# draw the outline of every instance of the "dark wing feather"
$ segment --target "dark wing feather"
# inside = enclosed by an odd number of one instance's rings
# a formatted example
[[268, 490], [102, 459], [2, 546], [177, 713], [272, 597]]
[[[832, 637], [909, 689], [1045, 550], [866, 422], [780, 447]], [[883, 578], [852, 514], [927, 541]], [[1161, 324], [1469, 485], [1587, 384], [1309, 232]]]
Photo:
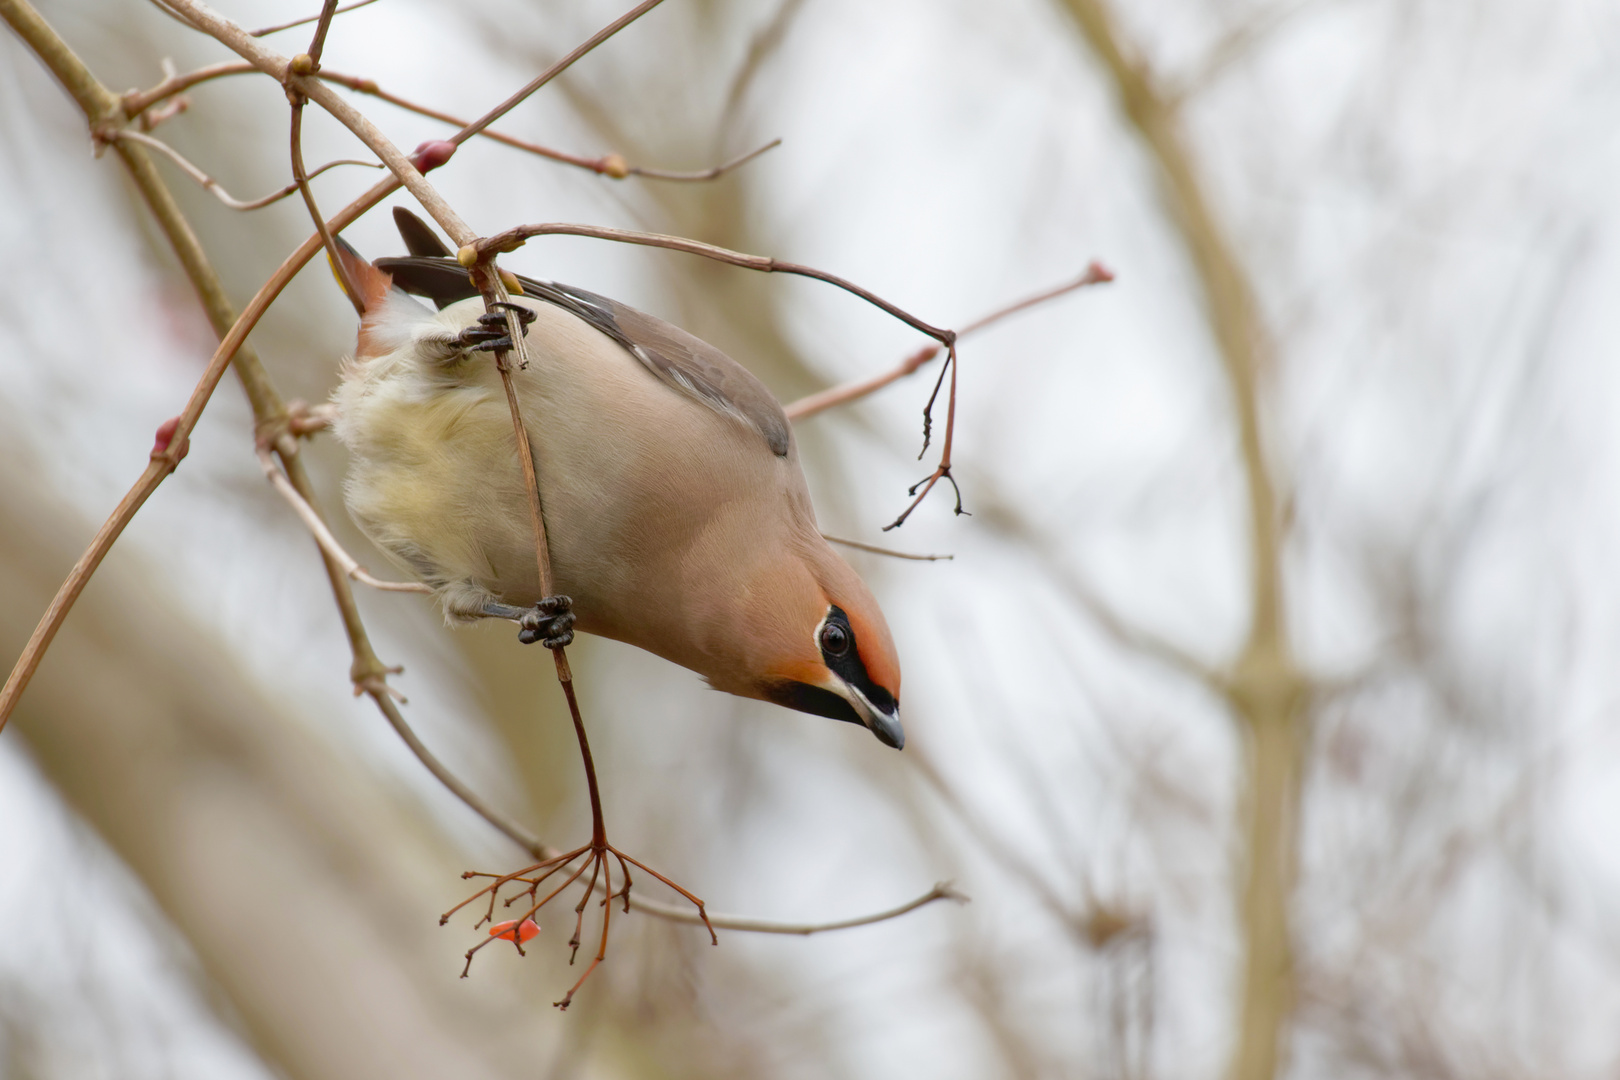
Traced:
[[393, 209], [394, 221], [410, 256], [450, 258], [454, 253], [423, 220], [405, 207], [397, 206]]
[[[757, 378], [723, 352], [675, 326], [620, 303], [574, 287], [519, 277], [524, 294], [566, 310], [619, 344], [666, 385], [757, 431], [775, 455], [785, 457], [790, 449], [791, 429], [781, 406]], [[430, 298], [440, 307], [477, 295], [466, 270], [450, 257], [379, 258], [374, 265], [392, 275], [394, 284], [405, 292]]]

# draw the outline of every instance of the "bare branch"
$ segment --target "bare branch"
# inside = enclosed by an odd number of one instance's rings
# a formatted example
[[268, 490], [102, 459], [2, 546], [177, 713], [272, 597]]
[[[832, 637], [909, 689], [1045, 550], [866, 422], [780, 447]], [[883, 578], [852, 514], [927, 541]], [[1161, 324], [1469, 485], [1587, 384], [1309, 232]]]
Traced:
[[[288, 84], [285, 91], [291, 110], [289, 129], [290, 161], [295, 186], [300, 193], [345, 295], [359, 316], [364, 316], [364, 303], [356, 282], [351, 277], [346, 260], [342, 258], [314, 196], [305, 167], [302, 150], [302, 119], [306, 99], [302, 92]], [[294, 57], [288, 71], [308, 75], [318, 70], [319, 58], [336, 6], [336, 0], [326, 0], [308, 52]]]
[[[950, 882], [941, 882], [919, 897], [890, 909], [867, 915], [842, 920], [814, 923], [792, 923], [758, 919], [743, 916], [710, 914], [709, 922], [717, 928], [778, 935], [809, 936], [813, 934], [874, 924], [900, 917], [939, 900], [949, 900], [959, 904], [970, 903], [970, 898], [956, 890]], [[633, 898], [632, 905], [637, 910], [676, 922], [698, 925], [698, 917], [681, 908]]]
[[638, 166], [631, 166], [628, 171], [630, 175], [673, 182], [705, 182], [715, 179], [752, 161], [782, 144], [782, 139], [778, 137], [759, 147], [711, 168], [698, 171], [677, 171]]
[[[325, 16], [329, 18], [324, 11], [314, 16], [309, 16], [289, 22], [254, 30], [247, 32], [254, 37], [263, 37], [270, 34], [304, 25], [318, 20]], [[336, 8], [332, 14], [340, 14], [362, 8], [378, 1], [376, 0], [356, 0], [356, 2]], [[311, 54], [318, 57], [318, 53]]]
[[311, 43], [304, 53], [312, 60], [311, 70], [318, 70], [319, 63], [337, 6], [336, 0], [326, 0], [318, 17], [317, 27], [312, 37]]
[[[295, 181], [272, 193], [256, 200], [244, 201], [232, 197], [221, 184], [161, 140], [131, 129], [117, 129], [101, 136], [106, 141], [131, 140], [158, 151], [171, 160], [189, 177], [231, 209], [241, 211], [257, 210], [274, 203], [299, 190], [299, 183]], [[349, 159], [328, 162], [307, 175], [311, 179], [336, 166], [351, 165], [372, 168], [382, 168], [378, 163]]]
[[696, 255], [759, 272], [775, 272], [807, 277], [829, 283], [866, 301], [947, 346], [956, 340], [955, 332], [932, 326], [860, 286], [838, 276], [803, 265], [738, 252], [686, 238], [605, 227], [560, 223], [540, 223], [515, 227], [476, 242], [475, 249], [479, 257], [516, 250], [530, 238], [548, 235], [569, 235], [591, 237], [622, 243], [662, 248]]
[[[378, 156], [460, 248], [476, 242], [477, 235], [425, 179], [413, 163], [365, 117], [308, 72], [294, 69], [293, 62], [262, 45], [237, 25], [196, 0], [162, 0], [166, 5], [195, 27], [212, 36], [291, 89], [305, 94], [347, 127]], [[476, 134], [625, 25], [662, 1], [646, 0], [610, 24], [479, 120], [451, 138], [457, 145]]]
[[275, 489], [288, 503], [325, 553], [342, 567], [346, 576], [383, 591], [425, 594], [432, 594], [432, 588], [420, 582], [394, 582], [375, 578], [344, 550], [320, 517], [294, 488], [277, 466], [267, 445], [261, 445], [257, 450], [257, 455], [265, 475]]
[[840, 405], [860, 399], [914, 372], [938, 355], [938, 344], [930, 344], [919, 349], [887, 372], [866, 379], [839, 385], [805, 397], [785, 406], [784, 411], [789, 420], [799, 420]]
[[663, 0], [642, 0], [644, 1], [604, 27], [488, 113], [464, 129], [453, 141], [460, 142], [482, 132], [498, 118], [508, 112], [605, 41], [658, 5]]
[[[911, 355], [890, 371], [868, 379], [844, 384], [810, 395], [784, 407], [784, 411], [790, 420], [797, 420], [858, 399], [913, 373], [937, 355], [939, 346], [926, 346]], [[1016, 302], [980, 318], [956, 332], [959, 339], [1011, 315], [1061, 296], [1082, 287], [1112, 281], [1115, 275], [1100, 263], [1093, 261], [1077, 279]]]
[[[578, 167], [615, 179], [633, 176], [676, 182], [697, 182], [713, 180], [744, 165], [781, 144], [781, 140], [777, 139], [722, 164], [702, 171], [685, 172], [630, 165], [620, 154], [612, 153], [593, 158], [573, 154], [486, 128], [477, 132], [480, 136], [531, 154]], [[336, 83], [353, 91], [373, 96], [408, 111], [460, 127], [469, 126], [468, 122], [441, 110], [419, 104], [383, 89], [374, 80], [323, 69], [316, 74], [324, 81]]]
[[129, 91], [120, 98], [124, 113], [132, 120], [157, 103], [203, 82], [226, 76], [249, 73], [257, 70], [253, 65], [242, 61], [230, 61], [207, 66], [182, 75], [170, 75], [148, 91]]
[[839, 538], [823, 533], [823, 538], [829, 542], [879, 555], [913, 561], [954, 561], [954, 555], [920, 554], [909, 554], [857, 541]]

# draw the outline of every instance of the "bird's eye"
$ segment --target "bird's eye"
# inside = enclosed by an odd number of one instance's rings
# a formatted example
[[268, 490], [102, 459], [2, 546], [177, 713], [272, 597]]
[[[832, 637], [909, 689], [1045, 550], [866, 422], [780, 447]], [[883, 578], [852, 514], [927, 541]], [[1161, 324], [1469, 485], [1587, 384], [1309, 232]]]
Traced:
[[846, 627], [838, 623], [828, 622], [822, 629], [820, 639], [822, 648], [825, 653], [836, 656], [841, 656], [848, 651], [850, 644], [850, 634]]

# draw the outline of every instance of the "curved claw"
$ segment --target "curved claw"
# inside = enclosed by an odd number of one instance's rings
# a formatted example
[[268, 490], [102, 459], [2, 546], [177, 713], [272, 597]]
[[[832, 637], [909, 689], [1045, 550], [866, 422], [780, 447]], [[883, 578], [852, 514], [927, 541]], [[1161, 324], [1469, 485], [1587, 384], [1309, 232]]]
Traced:
[[535, 312], [523, 305], [501, 302], [491, 305], [497, 310], [485, 312], [477, 317], [477, 325], [465, 328], [457, 335], [456, 345], [470, 351], [499, 351], [513, 349], [513, 343], [509, 333], [507, 318], [504, 312], [508, 310], [516, 314], [526, 337], [528, 327], [535, 319]]
[[571, 598], [559, 594], [541, 598], [532, 611], [525, 612], [520, 621], [519, 641], [525, 644], [540, 642], [550, 649], [562, 648], [573, 642], [575, 617], [571, 607]]

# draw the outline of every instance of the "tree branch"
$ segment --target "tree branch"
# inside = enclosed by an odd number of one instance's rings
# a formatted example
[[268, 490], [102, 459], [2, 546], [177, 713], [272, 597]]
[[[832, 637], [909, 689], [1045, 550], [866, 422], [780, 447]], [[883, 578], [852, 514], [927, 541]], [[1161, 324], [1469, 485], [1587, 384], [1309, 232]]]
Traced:
[[[858, 399], [913, 373], [938, 354], [938, 345], [931, 345], [920, 349], [903, 360], [894, 369], [874, 377], [837, 386], [802, 398], [784, 407], [788, 420], [797, 420]], [[1092, 262], [1077, 279], [1018, 301], [982, 317], [956, 332], [959, 339], [1014, 314], [1054, 299], [1082, 287], [1113, 281], [1114, 274], [1098, 262]]]
[[[166, 156], [189, 177], [231, 209], [241, 211], [257, 210], [274, 203], [300, 189], [299, 181], [295, 181], [270, 194], [255, 200], [245, 201], [236, 199], [217, 181], [161, 140], [134, 130], [123, 128], [110, 130], [104, 137], [108, 143], [123, 140], [135, 141]], [[307, 175], [311, 179], [337, 166], [349, 165], [373, 168], [382, 168], [378, 163], [349, 159], [328, 162]]]

